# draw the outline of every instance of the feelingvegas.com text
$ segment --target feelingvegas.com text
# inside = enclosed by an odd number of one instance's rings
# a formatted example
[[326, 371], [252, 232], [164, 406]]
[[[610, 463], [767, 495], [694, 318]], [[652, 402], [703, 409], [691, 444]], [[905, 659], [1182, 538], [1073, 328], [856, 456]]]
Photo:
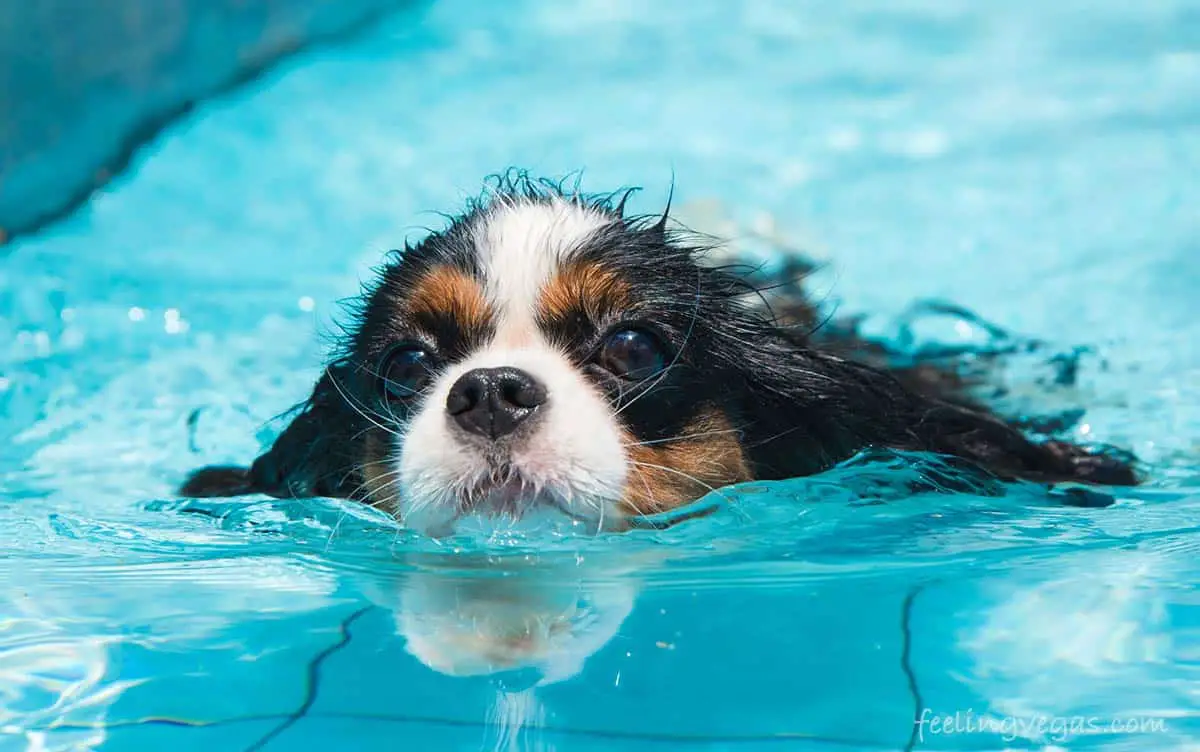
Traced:
[[1075, 716], [1036, 716], [1026, 717], [978, 715], [971, 710], [940, 713], [926, 707], [914, 722], [918, 741], [924, 741], [927, 736], [943, 736], [967, 734], [997, 734], [1006, 742], [1022, 739], [1036, 739], [1060, 742], [1083, 736], [1148, 734], [1165, 734], [1167, 730], [1166, 718], [1137, 716], [1121, 717]]

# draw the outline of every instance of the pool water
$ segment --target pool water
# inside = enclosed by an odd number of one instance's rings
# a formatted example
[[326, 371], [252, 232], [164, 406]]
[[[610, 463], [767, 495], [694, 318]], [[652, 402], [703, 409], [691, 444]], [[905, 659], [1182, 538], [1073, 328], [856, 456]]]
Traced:
[[[1200, 731], [1200, 32], [1196, 2], [800, 2], [710, 3], [597, 0], [563, 3], [439, 1], [400, 13], [355, 43], [301, 55], [252, 86], [200, 108], [146, 149], [135, 165], [74, 216], [0, 255], [0, 750], [656, 749], [1186, 749]], [[1077, 411], [1069, 437], [1130, 447], [1144, 461], [1149, 481], [1106, 508], [1071, 508], [1038, 486], [1011, 487], [1006, 494], [904, 495], [905, 478], [939, 473], [936, 457], [865, 456], [816, 478], [732, 489], [717, 515], [668, 529], [595, 539], [555, 531], [471, 533], [440, 543], [420, 539], [369, 510], [331, 501], [180, 502], [172, 488], [195, 465], [249, 459], [314, 381], [339, 309], [385, 251], [420, 233], [479, 189], [482, 176], [513, 164], [550, 176], [584, 168], [585, 189], [643, 185], [640, 209], [660, 208], [673, 178], [681, 214], [762, 254], [792, 245], [830, 263], [817, 282], [831, 310], [865, 316], [865, 329], [907, 347], [987, 348], [996, 340], [1043, 343], [1011, 365], [1005, 409], [1042, 414]], [[918, 300], [952, 301], [997, 326], [999, 335], [967, 317], [904, 316]], [[1070, 378], [1045, 378], [1052, 354], [1069, 355]]]

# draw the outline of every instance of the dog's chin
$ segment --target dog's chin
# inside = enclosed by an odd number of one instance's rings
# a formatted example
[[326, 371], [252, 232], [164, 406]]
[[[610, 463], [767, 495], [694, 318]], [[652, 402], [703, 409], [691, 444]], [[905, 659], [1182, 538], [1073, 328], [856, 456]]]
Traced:
[[426, 504], [414, 504], [412, 510], [404, 515], [404, 523], [436, 538], [458, 533], [482, 533], [538, 531], [548, 528], [595, 533], [609, 528], [618, 522], [614, 514], [605, 510], [612, 505], [605, 500], [591, 498], [535, 479], [510, 466], [498, 466], [484, 477], [472, 483], [457, 485], [463, 489], [454, 495]]
[[484, 517], [520, 519], [529, 507], [543, 502], [543, 497], [547, 495], [522, 475], [506, 467], [502, 467], [493, 471], [492, 475], [470, 486], [458, 499], [461, 514], [477, 514]]

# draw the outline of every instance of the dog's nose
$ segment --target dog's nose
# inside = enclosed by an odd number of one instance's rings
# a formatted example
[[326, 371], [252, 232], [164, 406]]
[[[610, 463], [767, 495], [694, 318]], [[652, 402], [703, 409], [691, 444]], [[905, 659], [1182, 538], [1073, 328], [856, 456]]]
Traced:
[[452, 386], [447, 397], [446, 410], [461, 427], [469, 432], [494, 440], [512, 433], [547, 400], [547, 392], [544, 385], [527, 372], [511, 367], [473, 369], [461, 376]]

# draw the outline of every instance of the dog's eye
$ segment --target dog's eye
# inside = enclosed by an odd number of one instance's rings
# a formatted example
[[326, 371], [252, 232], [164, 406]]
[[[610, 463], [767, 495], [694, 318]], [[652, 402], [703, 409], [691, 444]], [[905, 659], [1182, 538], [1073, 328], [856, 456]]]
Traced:
[[599, 357], [600, 364], [609, 371], [621, 377], [633, 380], [645, 379], [662, 371], [666, 365], [666, 358], [660, 341], [651, 333], [637, 329], [624, 329], [615, 332], [607, 337], [602, 347]]
[[436, 362], [435, 356], [422, 345], [409, 343], [398, 346], [389, 352], [384, 358], [380, 372], [382, 379], [381, 383], [385, 397], [390, 400], [403, 400], [412, 398], [420, 392], [431, 380]]

